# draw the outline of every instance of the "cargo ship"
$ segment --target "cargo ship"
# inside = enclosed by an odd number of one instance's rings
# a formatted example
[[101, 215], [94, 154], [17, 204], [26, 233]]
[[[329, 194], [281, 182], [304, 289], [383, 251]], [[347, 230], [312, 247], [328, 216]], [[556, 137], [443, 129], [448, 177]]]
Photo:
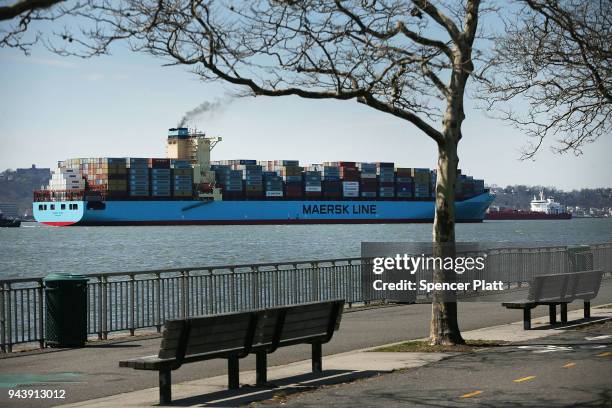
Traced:
[[[210, 153], [221, 139], [188, 128], [172, 128], [167, 135], [167, 158], [88, 158], [70, 159], [59, 162], [48, 186], [42, 190], [34, 192], [33, 215], [38, 222], [54, 226], [89, 225], [140, 225], [315, 224], [338, 223], [403, 223], [432, 222], [434, 217], [434, 195], [436, 172], [428, 169], [396, 167], [394, 163], [325, 162], [301, 167], [298, 160], [257, 161], [245, 159], [210, 161]], [[458, 173], [456, 187], [456, 222], [481, 222], [493, 198], [483, 181]]]
[[559, 203], [555, 201], [552, 197], [545, 198], [543, 190], [538, 198], [534, 196], [530, 204], [530, 210], [506, 209], [489, 210], [485, 216], [485, 219], [490, 220], [567, 220], [572, 218], [572, 214], [566, 211], [564, 207]]

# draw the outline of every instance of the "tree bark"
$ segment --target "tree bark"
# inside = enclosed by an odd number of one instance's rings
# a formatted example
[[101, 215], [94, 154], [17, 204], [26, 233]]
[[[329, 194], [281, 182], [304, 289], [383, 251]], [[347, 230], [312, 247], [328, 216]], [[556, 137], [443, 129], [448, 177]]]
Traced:
[[[454, 258], [456, 254], [455, 239], [455, 188], [458, 164], [457, 147], [458, 143], [461, 138], [461, 126], [464, 116], [462, 102], [463, 87], [458, 86], [457, 90], [449, 100], [443, 123], [443, 132], [444, 140], [438, 144], [438, 155], [435, 206], [435, 214], [433, 228], [433, 256], [443, 258], [450, 257]], [[457, 305], [456, 298], [447, 292], [443, 293], [437, 291], [433, 293], [432, 312], [430, 327], [430, 344], [441, 345], [464, 344], [459, 328], [457, 314]], [[456, 280], [455, 272], [436, 269], [433, 273], [433, 279], [434, 283], [452, 282]], [[461, 83], [460, 78], [453, 78], [455, 84]]]

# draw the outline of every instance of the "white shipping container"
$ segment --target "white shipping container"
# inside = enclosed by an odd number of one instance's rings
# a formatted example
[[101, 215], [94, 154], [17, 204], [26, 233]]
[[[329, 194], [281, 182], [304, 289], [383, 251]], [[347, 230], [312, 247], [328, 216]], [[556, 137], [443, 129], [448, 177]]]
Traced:
[[283, 197], [283, 191], [266, 191], [265, 194], [266, 197]]
[[343, 194], [344, 197], [359, 197], [359, 192], [357, 191], [344, 191]]
[[344, 182], [342, 183], [343, 187], [343, 191], [346, 196], [346, 193], [352, 193], [357, 195], [358, 197], [359, 191], [359, 182]]

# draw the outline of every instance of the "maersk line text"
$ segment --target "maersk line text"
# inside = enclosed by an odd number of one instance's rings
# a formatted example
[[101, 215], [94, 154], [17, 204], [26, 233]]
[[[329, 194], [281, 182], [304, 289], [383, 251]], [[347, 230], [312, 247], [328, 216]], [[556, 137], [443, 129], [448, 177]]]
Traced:
[[303, 205], [302, 210], [303, 214], [332, 214], [336, 215], [347, 214], [377, 214], [377, 209], [375, 204], [344, 205], [338, 204], [318, 204], [316, 205]]
[[[472, 282], [452, 282], [436, 283], [425, 280], [420, 280], [418, 284], [418, 289], [426, 292], [439, 291], [454, 291], [473, 290], [496, 291], [503, 291], [503, 281], [496, 281], [488, 282], [484, 280], [475, 280]], [[375, 280], [373, 283], [373, 288], [378, 291], [382, 290], [399, 291], [407, 290], [412, 291], [417, 289], [417, 283], [412, 281], [405, 280], [401, 280], [398, 282], [384, 282], [381, 280]]]

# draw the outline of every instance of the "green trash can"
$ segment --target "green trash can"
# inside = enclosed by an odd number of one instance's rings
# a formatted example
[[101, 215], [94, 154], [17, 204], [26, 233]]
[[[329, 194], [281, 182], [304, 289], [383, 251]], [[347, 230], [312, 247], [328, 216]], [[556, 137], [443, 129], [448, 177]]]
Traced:
[[577, 272], [591, 270], [593, 269], [593, 253], [589, 245], [582, 245], [580, 246], [567, 247], [566, 251], [567, 251], [571, 269], [572, 272]]
[[48, 347], [83, 347], [87, 338], [87, 285], [88, 279], [85, 275], [71, 274], [51, 274], [43, 279], [45, 287], [46, 307], [46, 331], [45, 340]]

